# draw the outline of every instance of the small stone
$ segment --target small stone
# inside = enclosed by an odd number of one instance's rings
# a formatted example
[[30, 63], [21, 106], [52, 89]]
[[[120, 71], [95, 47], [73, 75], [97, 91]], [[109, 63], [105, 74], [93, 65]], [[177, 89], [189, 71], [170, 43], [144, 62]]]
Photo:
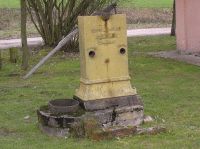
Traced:
[[68, 136], [63, 137], [66, 139], [68, 139]]
[[155, 120], [150, 116], [145, 116], [144, 119], [144, 123], [153, 122]]
[[102, 123], [103, 128], [108, 128], [112, 126], [112, 123], [110, 122], [109, 123], [103, 124]]
[[117, 140], [120, 140], [120, 137], [116, 137]]
[[24, 120], [29, 120], [30, 118], [30, 116], [28, 115], [24, 117]]
[[154, 135], [164, 132], [168, 131], [167, 130], [165, 127], [157, 126], [156, 127], [144, 128], [137, 128], [137, 130], [136, 134], [143, 135]]

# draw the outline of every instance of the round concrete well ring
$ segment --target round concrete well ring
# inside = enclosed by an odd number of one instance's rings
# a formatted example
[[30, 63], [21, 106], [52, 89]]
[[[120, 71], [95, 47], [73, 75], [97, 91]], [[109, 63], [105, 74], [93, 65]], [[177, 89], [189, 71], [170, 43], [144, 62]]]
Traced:
[[54, 99], [56, 100], [51, 100], [48, 104], [49, 109], [52, 113], [56, 114], [61, 113], [71, 113], [76, 112], [79, 108], [79, 102], [77, 100], [71, 99]]

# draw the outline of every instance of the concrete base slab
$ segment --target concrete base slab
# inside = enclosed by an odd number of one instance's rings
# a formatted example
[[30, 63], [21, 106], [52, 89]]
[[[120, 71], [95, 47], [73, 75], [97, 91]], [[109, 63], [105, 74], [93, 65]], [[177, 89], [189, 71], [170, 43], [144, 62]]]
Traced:
[[182, 51], [182, 53], [178, 51], [163, 51], [159, 52], [153, 52], [147, 53], [150, 55], [156, 57], [166, 58], [173, 59], [179, 61], [185, 62], [193, 65], [200, 66], [200, 53], [183, 53]]

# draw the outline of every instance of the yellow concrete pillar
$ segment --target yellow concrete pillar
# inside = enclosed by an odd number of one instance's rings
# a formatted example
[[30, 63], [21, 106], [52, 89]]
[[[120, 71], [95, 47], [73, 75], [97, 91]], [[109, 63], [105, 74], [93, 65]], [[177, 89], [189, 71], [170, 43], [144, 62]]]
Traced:
[[83, 101], [91, 101], [96, 100], [107, 99], [117, 97], [136, 95], [136, 89], [131, 86], [129, 73], [128, 68], [128, 57], [127, 36], [126, 29], [127, 31], [126, 20], [126, 16], [122, 14], [118, 14], [116, 15], [112, 15], [108, 21], [104, 21], [100, 16], [80, 16], [78, 19], [79, 33], [80, 55], [81, 71], [80, 88], [76, 92], [75, 96]]

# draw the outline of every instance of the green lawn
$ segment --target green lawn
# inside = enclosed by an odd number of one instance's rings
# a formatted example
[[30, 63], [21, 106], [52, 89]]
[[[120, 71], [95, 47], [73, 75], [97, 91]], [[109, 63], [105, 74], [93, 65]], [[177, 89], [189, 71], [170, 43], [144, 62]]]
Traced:
[[18, 8], [20, 4], [20, 0], [0, 0], [0, 8]]
[[145, 8], [171, 8], [173, 4], [173, 0], [121, 0], [121, 2], [120, 2], [122, 6], [128, 7], [132, 7]]
[[[123, 138], [97, 142], [84, 139], [77, 140], [72, 138], [64, 139], [49, 137], [41, 133], [37, 127], [37, 120], [36, 111], [39, 106], [47, 104], [49, 100], [57, 98], [70, 98], [74, 94], [74, 90], [79, 86], [79, 62], [78, 58], [63, 58], [59, 53], [46, 64], [31, 78], [25, 81], [21, 79], [21, 76], [12, 76], [20, 70], [20, 63], [15, 65], [8, 62], [8, 57], [6, 52], [3, 53], [4, 59], [4, 66], [0, 73], [0, 149], [7, 149], [13, 148], [18, 149], [53, 149], [57, 148], [64, 149], [132, 149], [136, 148], [161, 149], [165, 148], [172, 149], [198, 149], [200, 145], [200, 119], [199, 115], [200, 111], [200, 76], [200, 68], [195, 66], [172, 60], [149, 57], [146, 53], [150, 51], [170, 50], [175, 49], [175, 38], [166, 36], [160, 36], [156, 37], [151, 37], [129, 38], [129, 60], [130, 74], [132, 78], [132, 85], [136, 86], [138, 93], [142, 96], [145, 107], [145, 113], [154, 117], [156, 122], [152, 123], [167, 126], [168, 132], [153, 136], [146, 135]], [[32, 59], [31, 64], [35, 64], [39, 59], [48, 52], [43, 50]], [[29, 114], [30, 118], [28, 122], [23, 119]]]
[[[172, 7], [172, 4], [173, 0], [120, 0], [121, 2], [120, 1], [120, 6], [131, 7], [136, 7], [153, 8], [167, 8]], [[19, 4], [20, 0], [0, 0], [0, 8], [18, 8], [19, 6]]]

